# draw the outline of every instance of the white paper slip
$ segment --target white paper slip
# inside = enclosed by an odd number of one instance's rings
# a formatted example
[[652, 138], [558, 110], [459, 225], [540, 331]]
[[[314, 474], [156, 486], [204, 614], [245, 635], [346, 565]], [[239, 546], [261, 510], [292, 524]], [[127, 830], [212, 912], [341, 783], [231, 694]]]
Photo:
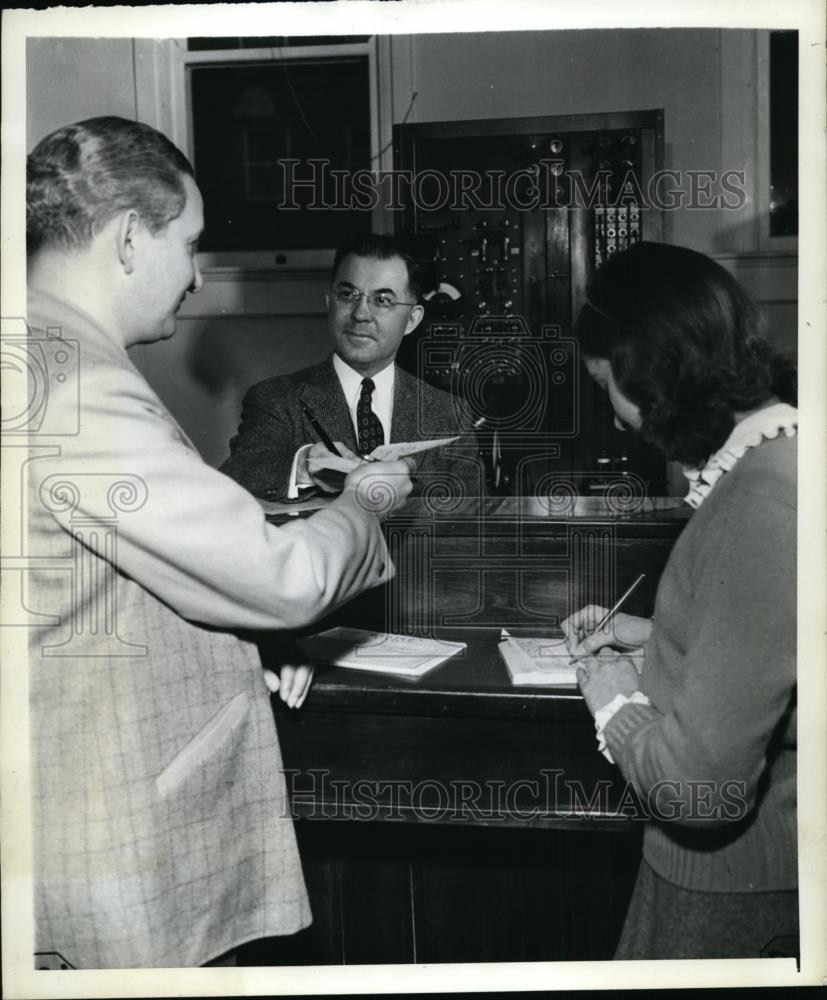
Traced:
[[457, 436], [447, 438], [410, 442], [400, 442], [381, 445], [374, 449], [368, 457], [372, 460], [379, 461], [394, 461], [420, 452], [447, 445], [459, 439]]
[[362, 465], [364, 460], [357, 458], [352, 458], [328, 453], [322, 457], [319, 461], [324, 468], [341, 472], [347, 474]]
[[[381, 445], [376, 448], [366, 457], [366, 461], [396, 461], [402, 458], [435, 448], [441, 447], [456, 441], [458, 437], [409, 442], [399, 442]], [[323, 457], [324, 468], [347, 473], [361, 465], [362, 460], [329, 454]]]
[[390, 634], [345, 627], [337, 627], [315, 635], [298, 640], [298, 644], [308, 657], [315, 662], [347, 668], [407, 677], [419, 677], [467, 647], [465, 643], [444, 641], [403, 635]]
[[520, 638], [513, 637], [503, 628], [498, 648], [514, 685], [577, 686], [576, 671], [577, 663], [571, 663], [571, 656], [564, 639]]

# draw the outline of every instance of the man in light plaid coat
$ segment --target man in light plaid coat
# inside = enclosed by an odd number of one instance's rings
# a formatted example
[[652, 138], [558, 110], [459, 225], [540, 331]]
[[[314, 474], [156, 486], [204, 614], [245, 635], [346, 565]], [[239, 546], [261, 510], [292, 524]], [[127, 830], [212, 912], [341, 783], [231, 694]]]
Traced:
[[[117, 118], [98, 118], [59, 130], [40, 142], [28, 159], [29, 360], [44, 373], [46, 393], [32, 403], [30, 429], [27, 608], [41, 624], [29, 630], [37, 965], [55, 963], [84, 968], [201, 965], [255, 938], [296, 932], [312, 919], [297, 853], [268, 690], [254, 640], [256, 632], [305, 626], [362, 591], [388, 580], [394, 572], [370, 498], [387, 497], [384, 514], [403, 502], [411, 488], [407, 463], [377, 463], [349, 474], [342, 496], [311, 518], [278, 529], [268, 524], [257, 501], [228, 477], [208, 467], [126, 354], [128, 346], [172, 336], [182, 299], [202, 285], [195, 252], [203, 222], [201, 198], [188, 162], [174, 145], [150, 127]], [[291, 705], [303, 699], [309, 679], [304, 667], [283, 687]]]

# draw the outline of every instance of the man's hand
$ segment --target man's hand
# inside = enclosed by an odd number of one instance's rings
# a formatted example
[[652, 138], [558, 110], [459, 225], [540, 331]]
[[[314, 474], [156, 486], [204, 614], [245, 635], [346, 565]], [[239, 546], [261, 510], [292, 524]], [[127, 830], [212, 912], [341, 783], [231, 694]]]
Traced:
[[283, 702], [291, 708], [300, 708], [304, 701], [311, 686], [314, 673], [314, 666], [303, 664], [298, 666], [282, 664], [278, 673], [270, 669], [264, 668], [264, 679], [269, 690], [273, 693], [278, 693]]
[[[336, 457], [322, 442], [316, 442], [298, 458], [296, 473], [296, 482], [301, 483], [311, 482], [321, 490], [328, 493], [340, 493], [344, 486], [346, 471], [329, 468], [329, 461], [332, 457], [336, 463], [341, 463], [341, 459]], [[334, 445], [341, 457], [352, 463], [354, 470], [362, 460], [341, 442], [335, 441]]]
[[651, 635], [652, 623], [649, 619], [618, 612], [603, 630], [593, 632], [597, 625], [606, 613], [607, 609], [596, 605], [588, 605], [570, 616], [562, 622], [561, 627], [566, 637], [566, 645], [573, 656], [587, 655], [592, 656], [605, 647], [609, 647], [626, 651], [644, 646]]
[[361, 508], [383, 519], [404, 504], [412, 489], [411, 473], [415, 467], [414, 460], [407, 458], [398, 461], [390, 462], [364, 462], [346, 476], [344, 486], [344, 494], [351, 494]]
[[618, 693], [629, 697], [640, 689], [638, 673], [633, 661], [627, 657], [614, 655], [605, 648], [599, 656], [590, 656], [578, 665], [576, 673], [579, 686], [592, 715], [610, 703]]

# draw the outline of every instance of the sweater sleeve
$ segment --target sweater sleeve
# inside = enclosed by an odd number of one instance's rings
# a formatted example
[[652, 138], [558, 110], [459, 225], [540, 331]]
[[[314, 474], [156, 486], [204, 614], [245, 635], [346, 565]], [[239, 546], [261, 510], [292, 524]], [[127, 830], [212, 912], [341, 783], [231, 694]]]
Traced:
[[707, 820], [713, 824], [741, 818], [753, 804], [773, 732], [788, 706], [795, 683], [795, 636], [796, 590], [795, 567], [796, 524], [794, 506], [756, 491], [740, 495], [737, 508], [709, 523], [692, 562], [689, 575], [691, 591], [686, 606], [664, 609], [664, 613], [686, 615], [689, 639], [686, 650], [669, 653], [675, 646], [656, 640], [661, 618], [656, 610], [653, 637], [647, 649], [646, 671], [656, 671], [663, 696], [651, 706], [626, 705], [608, 722], [603, 735], [624, 776], [651, 801], [653, 791], [665, 790], [671, 813], [663, 818]]

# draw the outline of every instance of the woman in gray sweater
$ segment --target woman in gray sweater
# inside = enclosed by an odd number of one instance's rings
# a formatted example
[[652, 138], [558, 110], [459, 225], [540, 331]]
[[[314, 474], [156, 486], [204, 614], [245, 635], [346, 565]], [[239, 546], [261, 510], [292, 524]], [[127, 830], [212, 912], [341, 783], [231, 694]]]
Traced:
[[652, 621], [619, 613], [605, 631], [592, 631], [605, 610], [589, 605], [562, 623], [571, 651], [581, 656], [578, 683], [597, 724], [599, 747], [619, 768], [649, 809], [640, 871], [615, 957], [627, 959], [748, 957], [795, 952], [798, 929], [796, 829], [796, 371], [760, 334], [757, 310], [727, 271], [699, 253], [670, 245], [642, 243], [612, 257], [597, 274], [575, 328], [588, 372], [609, 394], [617, 424], [635, 430], [683, 465], [691, 486], [686, 500], [696, 511], [673, 549], [659, 585]]

